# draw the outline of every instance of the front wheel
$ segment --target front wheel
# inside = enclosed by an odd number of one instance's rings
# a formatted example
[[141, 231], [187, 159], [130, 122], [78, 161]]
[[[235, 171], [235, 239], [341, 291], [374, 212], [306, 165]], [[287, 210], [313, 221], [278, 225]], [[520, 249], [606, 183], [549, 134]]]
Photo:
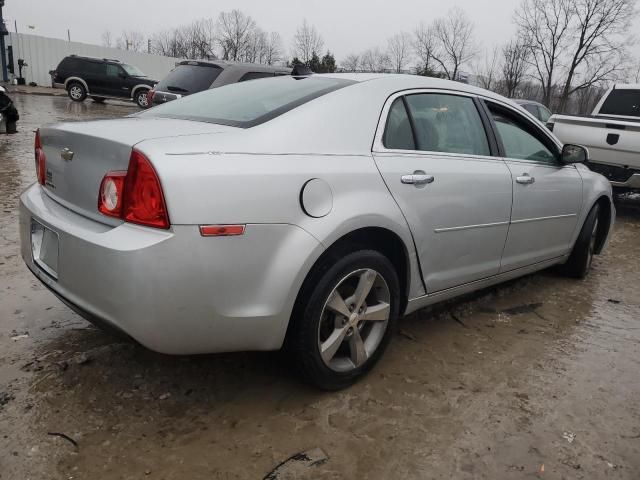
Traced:
[[591, 268], [597, 244], [599, 221], [599, 205], [595, 205], [588, 214], [569, 258], [565, 264], [561, 266], [561, 271], [568, 276], [581, 279], [587, 276]]
[[371, 369], [382, 355], [391, 337], [399, 314], [400, 292], [398, 277], [391, 262], [381, 253], [371, 250], [361, 250], [346, 255], [333, 264], [327, 262], [314, 270], [306, 281], [293, 314], [287, 340], [287, 348], [292, 358], [293, 365], [306, 381], [322, 389], [333, 390], [344, 388], [354, 383]]
[[149, 107], [147, 93], [149, 92], [145, 89], [139, 89], [135, 94], [134, 99], [136, 103], [140, 108], [145, 109]]

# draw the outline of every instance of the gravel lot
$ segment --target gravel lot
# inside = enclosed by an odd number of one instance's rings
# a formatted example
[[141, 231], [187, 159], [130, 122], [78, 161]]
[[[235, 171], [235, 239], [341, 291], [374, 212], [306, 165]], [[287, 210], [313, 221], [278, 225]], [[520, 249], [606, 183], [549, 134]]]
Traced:
[[639, 479], [640, 461], [640, 199], [620, 198], [615, 232], [606, 254], [596, 259], [592, 275], [585, 281], [568, 280], [551, 272], [541, 273], [407, 317], [379, 366], [361, 383], [343, 392], [327, 394], [307, 388], [291, 377], [277, 353], [168, 357], [102, 333], [71, 312], [39, 284], [23, 265], [18, 250], [17, 209], [19, 193], [34, 180], [33, 130], [43, 123], [57, 120], [121, 116], [137, 110], [127, 103], [75, 104], [65, 98], [17, 94], [13, 97], [22, 117], [17, 136], [0, 136], [0, 479], [263, 479], [280, 463], [301, 452], [311, 452], [284, 464], [271, 478], [334, 479], [505, 479], [536, 478], [561, 479]]

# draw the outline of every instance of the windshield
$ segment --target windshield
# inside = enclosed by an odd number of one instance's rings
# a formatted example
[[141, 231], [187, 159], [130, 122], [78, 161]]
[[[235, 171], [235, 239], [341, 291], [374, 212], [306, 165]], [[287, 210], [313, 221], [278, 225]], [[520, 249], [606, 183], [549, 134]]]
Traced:
[[146, 75], [140, 70], [136, 67], [131, 65], [125, 64], [121, 64], [122, 67], [126, 72], [128, 74], [131, 76], [140, 77], [146, 77]]
[[144, 117], [165, 117], [208, 122], [247, 128], [266, 122], [288, 111], [323, 95], [354, 83], [353, 81], [332, 78], [283, 76], [275, 78], [263, 79], [257, 82], [245, 82], [233, 84], [209, 90], [158, 106], [137, 115]]

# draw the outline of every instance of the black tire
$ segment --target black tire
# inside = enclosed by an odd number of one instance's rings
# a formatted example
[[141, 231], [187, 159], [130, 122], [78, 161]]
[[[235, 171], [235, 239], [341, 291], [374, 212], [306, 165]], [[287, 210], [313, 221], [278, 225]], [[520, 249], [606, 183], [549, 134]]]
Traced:
[[103, 97], [96, 97], [94, 96], [90, 98], [96, 103], [103, 103], [105, 102], [105, 98]]
[[85, 100], [87, 96], [87, 91], [83, 84], [79, 82], [70, 82], [67, 87], [67, 90], [69, 98], [74, 101], [81, 102]]
[[[292, 364], [304, 381], [324, 390], [337, 390], [350, 386], [367, 373], [378, 361], [392, 337], [399, 314], [400, 300], [400, 288], [397, 274], [391, 262], [382, 254], [373, 250], [360, 250], [344, 255], [338, 259], [328, 258], [311, 272], [305, 281], [293, 312], [286, 342], [286, 349]], [[349, 319], [325, 308], [337, 288], [351, 288], [371, 272], [375, 273], [375, 280], [371, 280], [373, 286], [363, 301], [363, 314], [387, 303], [383, 301], [377, 305], [379, 292], [388, 300], [388, 320], [384, 321], [358, 321], [352, 329], [348, 323], [356, 318]], [[329, 324], [330, 336], [337, 333], [339, 320], [348, 332], [337, 342], [340, 346], [329, 360], [331, 367], [323, 360], [320, 343], [330, 341], [323, 338], [323, 329]], [[365, 352], [363, 363], [359, 365], [354, 360], [353, 336], [358, 338]], [[357, 288], [351, 297], [345, 297], [342, 304], [357, 296]], [[332, 362], [342, 362], [338, 371]], [[346, 285], [353, 279], [352, 286]]]
[[141, 108], [144, 109], [149, 108], [147, 97], [148, 90], [143, 88], [139, 88], [134, 94], [134, 100], [137, 105]]
[[596, 204], [591, 210], [588, 215], [579, 234], [571, 254], [569, 258], [565, 264], [561, 266], [561, 272], [566, 275], [574, 278], [581, 279], [585, 278], [590, 270], [595, 252], [599, 222], [599, 211], [600, 207]]

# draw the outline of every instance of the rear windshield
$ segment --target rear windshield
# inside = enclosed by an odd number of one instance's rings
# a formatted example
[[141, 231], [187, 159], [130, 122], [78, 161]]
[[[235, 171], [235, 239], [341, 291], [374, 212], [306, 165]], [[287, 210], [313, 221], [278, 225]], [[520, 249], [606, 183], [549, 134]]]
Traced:
[[599, 113], [606, 115], [615, 115], [640, 117], [640, 90], [624, 89], [614, 89], [609, 94], [602, 106]]
[[207, 90], [222, 71], [222, 68], [214, 65], [192, 65], [184, 64], [177, 66], [161, 81], [156, 85], [156, 90], [181, 94], [191, 94]]
[[136, 115], [144, 117], [159, 117], [174, 118], [207, 122], [247, 128], [266, 122], [288, 111], [323, 95], [354, 83], [353, 81], [332, 78], [308, 77], [295, 77], [287, 76], [232, 84], [209, 90], [158, 106]]

